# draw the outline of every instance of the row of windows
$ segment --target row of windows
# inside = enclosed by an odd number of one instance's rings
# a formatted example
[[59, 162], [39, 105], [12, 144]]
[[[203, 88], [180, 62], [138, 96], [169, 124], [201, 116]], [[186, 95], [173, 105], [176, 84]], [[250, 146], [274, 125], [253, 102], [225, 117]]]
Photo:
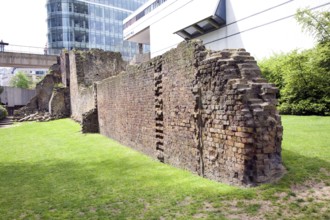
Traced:
[[76, 31], [71, 31], [53, 30], [48, 36], [49, 43], [50, 42], [64, 41], [73, 42], [83, 42], [87, 43], [89, 42], [93, 44], [108, 44], [113, 46], [114, 45], [120, 44], [123, 42], [122, 37], [122, 35], [118, 35], [114, 34], [110, 35], [106, 35], [95, 32], [90, 32], [75, 30]]
[[125, 10], [133, 11], [138, 8], [141, 3], [139, 3], [135, 1], [120, 1], [121, 4], [99, 4], [101, 5], [91, 3], [81, 2], [77, 2], [73, 1], [69, 2], [62, 1], [58, 1], [56, 2], [49, 3], [48, 2], [47, 7], [48, 12], [57, 12], [66, 11], [80, 13], [84, 14], [88, 14], [88, 12], [97, 14], [101, 12], [101, 9], [114, 9], [125, 12]]
[[105, 23], [97, 21], [93, 21], [89, 22], [76, 20], [69, 21], [71, 25], [63, 25], [63, 24], [62, 20], [61, 20], [55, 19], [57, 20], [50, 20], [49, 23], [51, 24], [52, 28], [50, 28], [51, 30], [56, 29], [67, 29], [72, 28], [70, 29], [85, 31], [92, 31], [101, 32], [104, 34], [110, 33], [115, 34], [121, 36], [123, 35], [123, 32], [122, 25], [118, 24], [109, 23]]
[[148, 14], [155, 9], [168, 0], [156, 0], [155, 2], [150, 5], [146, 8], [131, 19], [124, 24], [124, 29], [128, 27], [143, 17]]
[[100, 21], [94, 20], [88, 20], [87, 18], [83, 18], [72, 16], [69, 17], [71, 18], [67, 18], [61, 19], [60, 17], [56, 18], [52, 18], [48, 20], [48, 27], [52, 28], [59, 27], [68, 28], [70, 27], [83, 29], [100, 31], [105, 32], [117, 33], [122, 34], [122, 25], [119, 23], [114, 23], [113, 24], [111, 20]]
[[121, 8], [132, 11], [136, 10], [137, 8], [145, 2], [147, 1], [145, 0], [110, 0], [88, 0], [88, 2], [96, 3], [97, 4], [108, 5]]
[[95, 6], [93, 5], [87, 6], [87, 4], [75, 3], [52, 3], [47, 6], [48, 8], [48, 14], [50, 14], [58, 12], [72, 12], [80, 14], [88, 15], [96, 17], [106, 18], [110, 18], [121, 21], [129, 15], [129, 12], [122, 11], [115, 9], [111, 8], [107, 8], [99, 6]]
[[[59, 49], [65, 48], [69, 49], [74, 48], [84, 49], [93, 48], [98, 48], [106, 50], [120, 51], [127, 60], [132, 57], [137, 51], [137, 44], [134, 43], [123, 41], [122, 30], [122, 20], [129, 15], [129, 12], [114, 8], [117, 7], [134, 11], [135, 9], [148, 0], [86, 0], [82, 1], [74, 0], [48, 0], [47, 4], [48, 16], [48, 40], [50, 48]], [[106, 3], [109, 6], [101, 6]]]

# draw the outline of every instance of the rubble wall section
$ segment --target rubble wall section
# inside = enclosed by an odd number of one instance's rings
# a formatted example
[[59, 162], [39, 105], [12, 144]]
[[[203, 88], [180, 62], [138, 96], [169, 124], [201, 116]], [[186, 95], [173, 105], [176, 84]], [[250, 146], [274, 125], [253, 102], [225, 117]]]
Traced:
[[96, 108], [96, 93], [95, 88], [93, 84], [94, 83], [114, 75], [116, 75], [124, 69], [125, 63], [122, 59], [120, 53], [112, 52], [107, 52], [97, 49], [86, 51], [69, 51], [69, 57], [70, 67], [68, 68], [70, 72], [70, 83], [71, 109], [71, 117], [75, 120], [81, 122], [83, 114], [88, 112], [95, 108]]

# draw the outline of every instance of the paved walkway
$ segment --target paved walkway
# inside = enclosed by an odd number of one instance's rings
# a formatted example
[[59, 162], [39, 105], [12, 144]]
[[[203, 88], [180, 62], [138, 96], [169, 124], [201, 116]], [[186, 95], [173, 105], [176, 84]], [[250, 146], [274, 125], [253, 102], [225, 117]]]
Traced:
[[13, 125], [12, 117], [6, 117], [5, 119], [1, 120], [0, 121], [0, 128], [2, 128], [9, 127]]

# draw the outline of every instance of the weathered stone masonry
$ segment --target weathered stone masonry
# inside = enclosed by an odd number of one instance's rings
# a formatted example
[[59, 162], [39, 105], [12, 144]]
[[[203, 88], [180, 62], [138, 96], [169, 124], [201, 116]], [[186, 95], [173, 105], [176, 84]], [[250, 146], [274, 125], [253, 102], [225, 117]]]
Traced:
[[71, 108], [71, 116], [73, 119], [82, 123], [83, 132], [98, 132], [98, 115], [96, 97], [96, 87], [94, 83], [102, 80], [117, 74], [124, 69], [124, 62], [121, 57], [120, 53], [112, 52], [105, 52], [101, 50], [94, 49], [89, 51], [70, 51], [67, 57], [63, 58], [66, 64], [62, 65], [62, 82], [70, 86]]
[[[237, 185], [254, 185], [274, 181], [284, 173], [281, 158], [282, 127], [280, 117], [276, 110], [276, 97], [277, 89], [262, 78], [255, 60], [243, 49], [235, 50], [207, 51], [200, 41], [183, 42], [175, 49], [140, 65], [127, 66], [124, 72], [125, 64], [119, 53], [105, 52], [100, 50], [84, 51], [71, 51], [60, 56], [61, 62], [53, 67], [52, 74], [46, 77], [36, 90], [40, 91], [27, 107], [21, 111], [22, 115], [38, 111], [46, 111], [58, 118], [68, 115], [71, 110], [71, 117], [82, 123], [82, 132], [98, 132], [146, 154], [158, 160], [190, 171], [210, 179]], [[61, 68], [62, 77], [58, 75]]]
[[166, 163], [189, 170], [202, 176], [219, 181], [239, 185], [253, 185], [272, 181], [280, 177], [283, 172], [281, 157], [281, 150], [282, 128], [279, 116], [275, 109], [277, 89], [262, 78], [255, 60], [245, 50], [227, 50], [216, 52], [207, 51], [201, 43], [196, 41], [181, 44], [176, 48], [148, 62], [138, 66], [130, 66], [127, 71], [98, 83], [96, 87], [98, 115], [101, 133], [139, 150]]

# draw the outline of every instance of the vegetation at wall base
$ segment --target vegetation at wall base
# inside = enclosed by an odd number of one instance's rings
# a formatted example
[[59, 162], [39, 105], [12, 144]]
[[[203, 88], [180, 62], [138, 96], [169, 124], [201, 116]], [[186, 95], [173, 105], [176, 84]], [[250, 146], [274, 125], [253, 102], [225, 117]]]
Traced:
[[[1, 120], [7, 117], [8, 115], [8, 113], [5, 107], [1, 105], [1, 97], [0, 100], [0, 120]], [[4, 89], [1, 85], [0, 88], [0, 96], [1, 94], [4, 90]]]
[[252, 188], [235, 187], [205, 179], [187, 172], [156, 161], [118, 143], [98, 134], [82, 134], [78, 123], [65, 119], [48, 122], [28, 122], [15, 124], [12, 128], [0, 128], [0, 219], [194, 219], [255, 219], [259, 217], [265, 219], [330, 219], [330, 141], [328, 137], [330, 129], [330, 117], [283, 116], [284, 135], [283, 148], [283, 160], [288, 172], [279, 182]]
[[8, 113], [5, 107], [0, 104], [0, 120], [1, 120], [7, 117], [8, 115]]

